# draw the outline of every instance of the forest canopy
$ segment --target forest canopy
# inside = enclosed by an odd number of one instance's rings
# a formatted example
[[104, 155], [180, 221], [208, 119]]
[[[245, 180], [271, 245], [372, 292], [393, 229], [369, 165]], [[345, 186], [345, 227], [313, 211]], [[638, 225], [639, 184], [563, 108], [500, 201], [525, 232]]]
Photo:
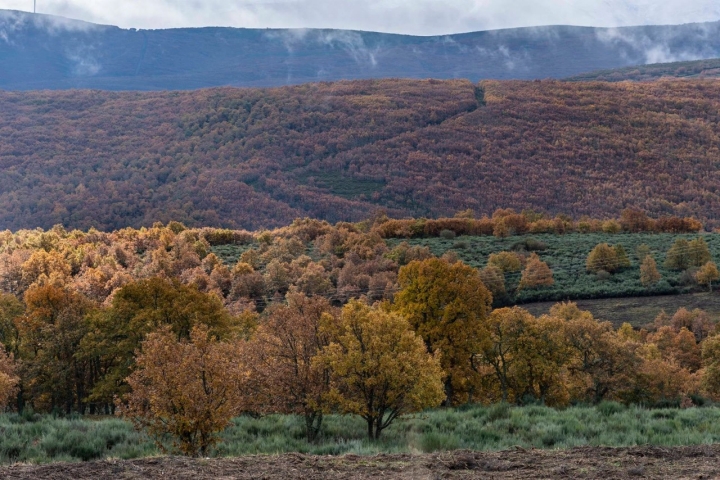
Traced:
[[716, 162], [720, 148], [720, 81], [691, 80], [638, 83], [485, 81], [475, 85], [467, 81], [369, 80], [305, 85], [272, 89], [213, 89], [190, 92], [123, 93], [90, 91], [0, 93], [0, 227], [14, 229], [64, 225], [71, 228], [110, 230], [178, 220], [189, 226], [211, 225], [249, 229], [277, 227], [304, 216], [334, 221], [360, 221], [371, 212], [383, 208], [392, 216], [449, 216], [462, 209], [488, 215], [499, 208], [534, 209], [554, 216], [559, 213], [599, 218], [616, 217], [627, 207], [639, 208], [655, 216], [694, 216], [714, 228], [720, 211]]

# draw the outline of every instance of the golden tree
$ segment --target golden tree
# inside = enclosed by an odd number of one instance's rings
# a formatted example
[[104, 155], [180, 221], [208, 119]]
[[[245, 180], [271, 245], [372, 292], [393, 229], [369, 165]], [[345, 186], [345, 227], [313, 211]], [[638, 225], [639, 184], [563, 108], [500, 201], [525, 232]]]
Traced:
[[701, 285], [707, 285], [710, 291], [712, 291], [712, 282], [720, 279], [720, 270], [719, 272], [717, 266], [713, 261], [708, 261], [698, 270], [696, 274], [696, 278], [697, 282]]
[[434, 258], [412, 262], [401, 269], [398, 278], [401, 290], [395, 295], [393, 310], [408, 319], [411, 325], [424, 341], [430, 354], [440, 350], [443, 369], [447, 375], [446, 382], [447, 404], [452, 404], [456, 396], [466, 401], [478, 380], [478, 376], [472, 365], [472, 358], [486, 337], [486, 332], [483, 323], [489, 313], [492, 300], [491, 294], [483, 284], [477, 270], [460, 262], [450, 263], [441, 259]]
[[442, 380], [443, 374], [438, 356], [429, 354], [421, 338], [415, 334], [407, 320], [399, 315], [352, 300], [343, 309], [339, 321], [329, 320], [323, 325], [323, 331], [332, 337], [332, 343], [323, 349], [317, 360], [319, 364], [330, 369], [332, 376], [332, 387], [328, 398], [342, 413], [359, 415], [366, 421], [369, 439], [378, 439], [382, 431], [401, 415], [439, 405], [444, 397]]
[[596, 273], [600, 271], [605, 271], [611, 273], [617, 271], [620, 267], [620, 261], [618, 257], [617, 251], [606, 243], [602, 243], [595, 246], [586, 259], [586, 269], [590, 272]]
[[654, 285], [659, 282], [662, 278], [657, 268], [656, 262], [652, 256], [648, 254], [644, 258], [640, 267], [640, 280], [643, 286], [649, 286]]
[[488, 265], [497, 267], [504, 273], [519, 272], [522, 268], [522, 263], [519, 256], [514, 252], [501, 251], [490, 255], [488, 259]]
[[496, 266], [492, 265], [488, 265], [479, 272], [481, 280], [491, 293], [494, 299], [502, 298], [506, 296], [505, 278], [502, 270]]
[[17, 393], [17, 388], [19, 383], [19, 379], [15, 372], [15, 367], [12, 356], [10, 356], [6, 353], [4, 348], [0, 344], [0, 411], [2, 411]]
[[302, 415], [305, 420], [307, 440], [313, 442], [320, 430], [323, 418], [324, 396], [329, 391], [328, 371], [313, 360], [322, 348], [328, 344], [328, 336], [320, 332], [321, 322], [325, 316], [337, 316], [328, 299], [321, 297], [308, 297], [299, 293], [287, 293], [287, 305], [273, 306], [265, 320], [260, 324], [248, 345], [249, 353], [248, 367], [252, 370], [253, 383], [257, 389], [251, 401], [251, 409], [265, 413], [275, 412]]
[[221, 342], [210, 335], [208, 326], [198, 325], [192, 329], [189, 340], [179, 340], [168, 325], [148, 335], [136, 360], [136, 369], [126, 380], [132, 389], [125, 399], [127, 403], [120, 405], [119, 413], [131, 419], [137, 428], [146, 428], [161, 449], [165, 448], [162, 440], [169, 436], [173, 438], [175, 448], [187, 455], [205, 455], [218, 440], [217, 434], [228, 426], [232, 418], [242, 411], [244, 386], [248, 375], [241, 353], [241, 349], [237, 343]]
[[124, 380], [130, 373], [135, 352], [146, 335], [164, 325], [169, 325], [177, 338], [188, 338], [192, 328], [199, 324], [207, 325], [214, 335], [225, 338], [244, 333], [248, 325], [242, 318], [230, 315], [217, 296], [200, 292], [196, 287], [161, 278], [149, 278], [128, 284], [119, 289], [114, 296], [111, 307], [90, 317], [90, 332], [83, 338], [78, 356], [92, 361], [97, 367], [100, 376], [90, 396], [91, 400], [97, 402], [111, 402], [114, 396], [123, 394], [128, 390]]
[[703, 386], [705, 391], [715, 400], [720, 399], [720, 335], [715, 335], [706, 339], [702, 344], [702, 364], [704, 368], [703, 372]]
[[537, 254], [533, 253], [528, 260], [522, 274], [522, 276], [518, 286], [518, 291], [523, 289], [534, 288], [545, 286], [550, 286], [554, 284], [553, 274], [552, 271], [547, 264], [541, 260]]
[[551, 308], [550, 315], [565, 320], [564, 331], [566, 341], [571, 350], [571, 357], [568, 367], [571, 376], [570, 387], [574, 398], [596, 403], [606, 399], [621, 399], [625, 392], [632, 389], [635, 373], [640, 363], [634, 354], [631, 344], [620, 340], [609, 322], [600, 322], [594, 319], [590, 312], [580, 310], [574, 303], [563, 303]]

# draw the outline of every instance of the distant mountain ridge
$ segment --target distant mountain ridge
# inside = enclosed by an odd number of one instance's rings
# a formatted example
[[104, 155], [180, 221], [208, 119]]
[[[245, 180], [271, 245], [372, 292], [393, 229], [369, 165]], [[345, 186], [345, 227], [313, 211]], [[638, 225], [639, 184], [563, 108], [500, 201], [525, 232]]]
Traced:
[[17, 90], [81, 88], [112, 90], [182, 90], [218, 86], [278, 86], [318, 81], [372, 78], [465, 78], [469, 80], [563, 78], [591, 71], [651, 63], [720, 57], [720, 22], [667, 26], [604, 28], [558, 26], [512, 29], [426, 37], [341, 30], [308, 30], [205, 28], [154, 30], [124, 29], [50, 16], [0, 10], [0, 89]]

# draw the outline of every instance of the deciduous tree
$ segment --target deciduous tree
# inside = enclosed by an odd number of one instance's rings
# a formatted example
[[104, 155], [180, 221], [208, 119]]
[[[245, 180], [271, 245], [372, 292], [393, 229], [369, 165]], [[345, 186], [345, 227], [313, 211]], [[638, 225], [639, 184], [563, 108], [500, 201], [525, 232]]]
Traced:
[[433, 355], [428, 352], [422, 340], [412, 329], [408, 321], [397, 313], [389, 313], [379, 308], [370, 307], [358, 301], [352, 300], [343, 309], [338, 323], [329, 319], [322, 330], [332, 338], [331, 344], [323, 349], [317, 361], [332, 372], [332, 388], [328, 397], [341, 412], [360, 415], [367, 423], [369, 439], [378, 439], [383, 431], [397, 418], [408, 413], [439, 405], [444, 397], [442, 380], [443, 374], [438, 354]]
[[719, 272], [717, 266], [714, 262], [708, 261], [698, 270], [696, 274], [696, 278], [699, 284], [708, 286], [709, 291], [712, 291], [712, 282], [720, 279], [720, 270]]
[[247, 370], [242, 357], [242, 351], [237, 342], [222, 342], [212, 335], [207, 325], [198, 325], [191, 330], [189, 339], [180, 339], [167, 324], [159, 330], [148, 335], [136, 360], [136, 368], [126, 380], [131, 389], [119, 411], [122, 415], [131, 419], [138, 428], [145, 428], [156, 440], [159, 447], [164, 448], [162, 440], [169, 435], [173, 438], [175, 447], [185, 455], [206, 455], [210, 447], [218, 442], [218, 433], [227, 427], [233, 417], [241, 412], [243, 405], [244, 386], [247, 379]]
[[657, 268], [657, 264], [652, 256], [648, 254], [644, 258], [640, 267], [640, 280], [643, 286], [650, 286], [654, 285], [659, 282], [662, 278]]
[[421, 261], [415, 261], [402, 268], [399, 273], [400, 291], [396, 294], [393, 310], [408, 319], [411, 325], [424, 341], [429, 352], [441, 351], [442, 366], [447, 375], [446, 384], [447, 403], [451, 404], [457, 398], [467, 399], [477, 380], [477, 375], [472, 366], [472, 358], [487, 335], [483, 322], [489, 314], [492, 296], [482, 282], [477, 270], [460, 262], [451, 264], [441, 259], [434, 258]]
[[310, 297], [297, 293], [287, 293], [287, 305], [271, 306], [265, 319], [259, 326], [248, 344], [249, 358], [248, 366], [252, 372], [253, 384], [258, 388], [250, 400], [250, 407], [264, 413], [274, 412], [303, 415], [305, 420], [307, 440], [314, 441], [321, 428], [326, 395], [329, 389], [329, 378], [327, 370], [324, 366], [313, 361], [323, 347], [328, 346], [328, 334], [320, 332], [321, 322], [326, 315], [325, 322], [330, 322], [338, 314], [324, 297]]

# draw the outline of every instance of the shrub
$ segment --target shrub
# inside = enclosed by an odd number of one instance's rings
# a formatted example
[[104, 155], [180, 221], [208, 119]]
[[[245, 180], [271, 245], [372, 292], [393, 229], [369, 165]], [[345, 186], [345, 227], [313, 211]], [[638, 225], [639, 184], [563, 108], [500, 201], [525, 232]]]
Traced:
[[452, 240], [456, 237], [456, 233], [451, 230], [445, 229], [440, 232], [439, 236], [444, 239], [448, 240]]

